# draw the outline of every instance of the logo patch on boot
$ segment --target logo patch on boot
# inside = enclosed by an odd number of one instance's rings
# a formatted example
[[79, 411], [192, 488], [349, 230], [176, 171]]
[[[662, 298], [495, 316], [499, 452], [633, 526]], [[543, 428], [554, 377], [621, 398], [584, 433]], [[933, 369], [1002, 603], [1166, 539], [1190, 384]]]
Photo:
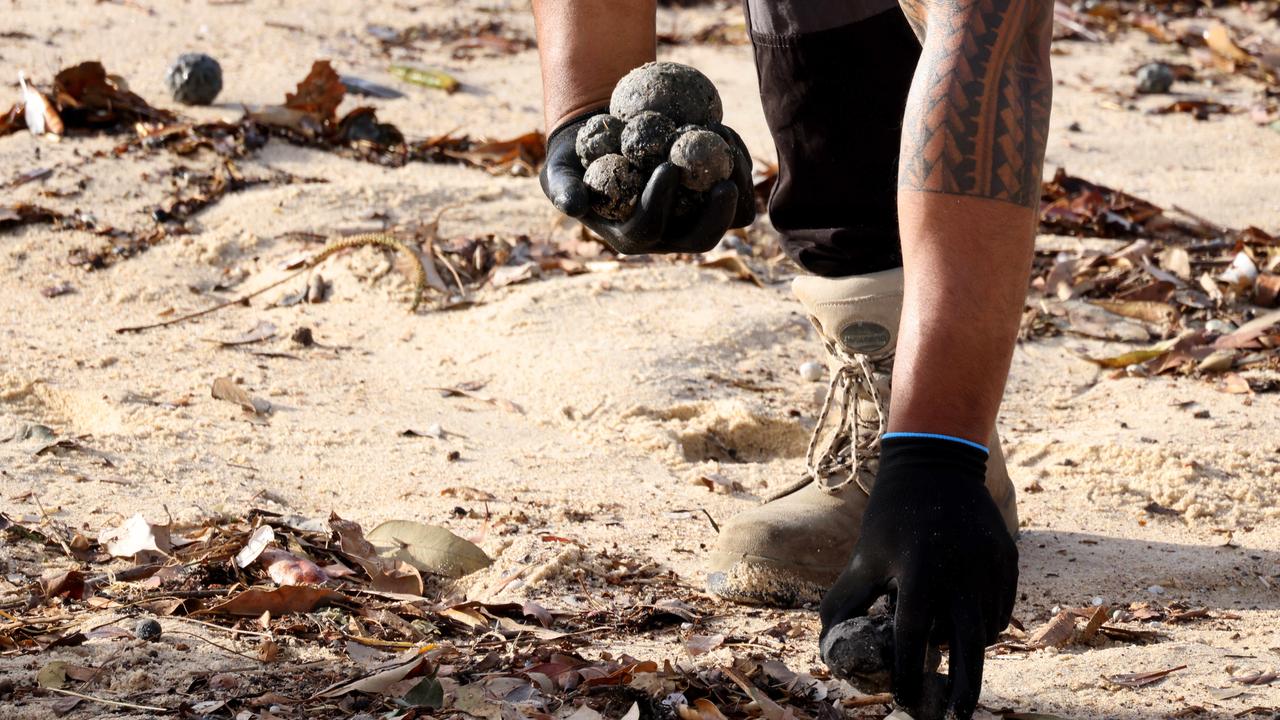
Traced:
[[878, 324], [870, 322], [855, 322], [842, 327], [840, 335], [841, 343], [850, 351], [861, 354], [870, 354], [885, 348], [891, 340], [891, 335], [888, 329]]

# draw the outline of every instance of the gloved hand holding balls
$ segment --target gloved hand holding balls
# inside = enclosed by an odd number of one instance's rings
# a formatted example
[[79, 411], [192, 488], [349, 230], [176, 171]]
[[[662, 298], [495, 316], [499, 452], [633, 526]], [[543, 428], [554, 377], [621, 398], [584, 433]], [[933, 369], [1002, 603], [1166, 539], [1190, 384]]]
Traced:
[[[712, 82], [696, 69], [675, 63], [653, 61], [634, 70], [617, 83], [611, 99], [610, 114], [593, 116], [579, 132], [576, 149], [586, 171], [585, 181], [591, 192], [592, 209], [603, 217], [623, 221], [632, 213], [644, 184], [635, 189], [630, 181], [639, 173], [644, 181], [664, 162], [669, 161], [681, 170], [681, 187], [676, 200], [677, 216], [695, 209], [706, 199], [699, 195], [733, 174], [735, 155], [727, 139], [716, 133], [728, 130], [719, 124], [722, 117], [721, 100]], [[629, 195], [618, 197], [620, 188], [631, 188]]]
[[692, 67], [668, 62], [651, 62], [631, 71], [616, 84], [607, 113], [601, 110], [571, 119], [549, 135], [547, 162], [540, 176], [543, 189], [559, 210], [579, 219], [619, 253], [704, 252], [714, 246], [729, 228], [747, 226], [755, 217], [750, 155], [735, 131], [720, 123], [723, 114], [720, 97], [710, 79]]

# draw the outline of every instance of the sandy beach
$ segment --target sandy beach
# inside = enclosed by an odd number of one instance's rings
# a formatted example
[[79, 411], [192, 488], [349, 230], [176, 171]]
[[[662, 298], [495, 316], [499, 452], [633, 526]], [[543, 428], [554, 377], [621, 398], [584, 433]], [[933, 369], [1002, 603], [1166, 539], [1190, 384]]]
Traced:
[[[271, 182], [226, 195], [188, 222], [190, 230], [94, 272], [68, 262], [77, 250], [104, 242], [88, 231], [33, 224], [0, 231], [0, 439], [21, 423], [40, 423], [94, 451], [33, 454], [19, 442], [0, 442], [0, 496], [11, 519], [36, 525], [50, 518], [91, 538], [140, 511], [151, 521], [189, 523], [259, 508], [304, 520], [338, 514], [368, 527], [389, 519], [421, 520], [475, 539], [495, 564], [458, 582], [453, 592], [487, 602], [534, 601], [561, 610], [656, 599], [631, 586], [600, 594], [617, 563], [656, 568], [711, 616], [696, 631], [743, 639], [691, 658], [680, 627], [598, 636], [582, 651], [709, 667], [758, 651], [804, 673], [819, 670], [816, 612], [738, 607], [703, 593], [703, 562], [720, 523], [803, 474], [804, 453], [825, 385], [801, 379], [799, 364], [823, 360], [821, 346], [787, 284], [796, 269], [782, 260], [755, 264], [763, 287], [695, 262], [621, 262], [602, 254], [579, 275], [551, 271], [504, 287], [486, 283], [462, 307], [406, 311], [413, 287], [393, 254], [367, 247], [339, 255], [316, 270], [333, 286], [322, 304], [280, 302], [307, 285], [303, 278], [201, 319], [131, 335], [114, 330], [204, 308], [285, 277], [287, 264], [336, 234], [413, 226], [452, 204], [438, 228], [441, 240], [495, 237], [564, 240], [577, 232], [558, 219], [533, 179], [456, 164], [413, 163], [389, 168], [276, 139], [235, 165], [245, 176], [311, 178], [321, 182]], [[1160, 633], [1149, 645], [1099, 638], [1089, 645], [988, 654], [982, 711], [1048, 712], [1061, 718], [1277, 717], [1280, 683], [1242, 686], [1232, 677], [1280, 667], [1280, 393], [1227, 393], [1213, 378], [1119, 377], [1080, 358], [1120, 352], [1125, 345], [1065, 334], [1019, 343], [1000, 421], [1021, 515], [1019, 624], [1032, 630], [1063, 608], [1147, 602], [1208, 610], [1194, 622], [1135, 621], [1126, 626]], [[281, 102], [316, 61], [404, 92], [403, 99], [346, 98], [341, 111], [367, 104], [413, 139], [453, 132], [500, 139], [542, 129], [536, 49], [456, 57], [447, 42], [386, 49], [365, 29], [498, 19], [509, 33], [532, 36], [532, 18], [524, 2], [332, 3], [298, 0], [85, 2], [8, 0], [0, 17], [0, 111], [17, 99], [16, 72], [46, 84], [61, 67], [96, 59], [154, 105], [201, 122], [234, 121], [249, 107]], [[1131, 68], [1174, 51], [1130, 33], [1113, 43], [1058, 42], [1053, 127], [1046, 165], [1232, 226], [1280, 231], [1280, 133], [1239, 113], [1199, 121], [1187, 114], [1147, 115], [1153, 97], [1118, 108], [1097, 87], [1131, 88]], [[215, 171], [213, 153], [112, 153], [123, 138], [98, 134], [51, 141], [23, 131], [0, 138], [0, 205], [28, 202], [131, 231], [154, 226], [153, 211], [194, 175]], [[167, 705], [213, 697], [174, 690], [191, 671], [244, 666], [241, 658], [196, 642], [123, 652], [93, 693]], [[700, 67], [720, 88], [727, 117], [763, 165], [774, 154], [759, 105], [749, 45], [661, 45], [659, 56]], [[119, 646], [97, 640], [40, 653], [0, 650], [0, 717], [48, 718], [59, 695], [31, 691], [38, 669], [52, 659], [102, 664]], [[163, 85], [164, 68], [179, 53], [199, 50], [219, 58], [226, 84], [215, 106], [197, 108], [174, 104]], [[75, 565], [21, 543], [0, 544], [0, 592], [13, 596], [37, 573]], [[445, 68], [463, 83], [453, 94], [398, 81], [386, 68], [398, 60]], [[230, 376], [274, 409], [262, 419], [209, 395], [213, 380]], [[735, 13], [731, 9], [662, 10], [659, 28], [679, 30]], [[353, 660], [330, 648], [298, 645], [291, 659], [348, 668]], [[249, 640], [163, 617], [161, 624], [247, 651]], [[1247, 98], [1251, 85], [1240, 79], [1186, 89], [1198, 97]], [[1185, 666], [1156, 684], [1121, 688], [1105, 677]], [[149, 717], [146, 712], [85, 702], [64, 717]], [[270, 340], [223, 344], [267, 321], [276, 328]], [[52, 170], [38, 181], [8, 184], [32, 167]], [[764, 632], [786, 621], [800, 630], [781, 640]], [[1042, 235], [1042, 247], [1074, 247], [1075, 239]], [[107, 607], [92, 617], [103, 624], [130, 613]], [[289, 338], [305, 326], [317, 344], [304, 347]], [[48, 298], [40, 290], [62, 283], [74, 291]], [[465, 384], [481, 399], [440, 393]]]

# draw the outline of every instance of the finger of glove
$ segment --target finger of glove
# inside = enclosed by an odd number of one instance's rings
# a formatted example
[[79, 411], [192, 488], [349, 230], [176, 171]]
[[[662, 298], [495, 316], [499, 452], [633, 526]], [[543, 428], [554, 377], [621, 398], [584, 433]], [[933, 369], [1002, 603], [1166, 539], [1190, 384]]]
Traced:
[[820, 604], [821, 633], [824, 637], [829, 629], [848, 619], [864, 615], [886, 590], [883, 572], [862, 553], [856, 550], [849, 564], [824, 596]]
[[716, 246], [729, 228], [737, 206], [738, 190], [732, 182], [725, 180], [719, 182], [709, 191], [707, 202], [694, 225], [672, 244], [684, 252], [705, 252]]
[[906, 707], [915, 707], [920, 700], [925, 662], [933, 619], [932, 604], [920, 587], [913, 587], [910, 582], [903, 582], [899, 589], [894, 624], [894, 670], [892, 676], [892, 691], [896, 701]]
[[570, 152], [558, 151], [549, 156], [539, 176], [541, 187], [546, 195], [560, 212], [575, 218], [581, 217], [587, 213], [590, 207], [590, 199], [588, 189], [583, 182], [584, 171], [570, 144]]
[[755, 220], [756, 212], [756, 203], [752, 178], [752, 160], [749, 152], [741, 138], [733, 129], [723, 125], [726, 134], [730, 136], [735, 152], [735, 160], [731, 178], [738, 191], [736, 208], [730, 227], [745, 227]]
[[1017, 550], [1014, 546], [1011, 557], [1003, 559], [996, 598], [991, 604], [995, 608], [994, 617], [989, 619], [987, 625], [987, 645], [995, 642], [999, 634], [1009, 625], [1017, 597], [1017, 587], [1019, 572]]
[[970, 597], [966, 599], [957, 599], [953, 604], [951, 616], [953, 630], [949, 650], [949, 674], [951, 691], [950, 706], [956, 717], [964, 720], [971, 717], [976, 707], [980, 695], [985, 655], [987, 629], [976, 598]]
[[640, 198], [633, 215], [621, 228], [621, 232], [630, 242], [640, 246], [649, 245], [661, 238], [672, 209], [680, 179], [680, 170], [668, 161], [658, 167], [650, 178]]

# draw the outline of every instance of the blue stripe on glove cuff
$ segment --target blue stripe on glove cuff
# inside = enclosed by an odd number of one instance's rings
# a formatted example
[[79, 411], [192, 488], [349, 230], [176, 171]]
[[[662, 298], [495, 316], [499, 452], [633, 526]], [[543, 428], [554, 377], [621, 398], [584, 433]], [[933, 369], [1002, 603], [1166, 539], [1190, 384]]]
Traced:
[[950, 441], [962, 444], [978, 450], [989, 456], [989, 449], [984, 445], [965, 439], [944, 434], [911, 432], [888, 432], [883, 435], [881, 439], [908, 438], [924, 438]]

